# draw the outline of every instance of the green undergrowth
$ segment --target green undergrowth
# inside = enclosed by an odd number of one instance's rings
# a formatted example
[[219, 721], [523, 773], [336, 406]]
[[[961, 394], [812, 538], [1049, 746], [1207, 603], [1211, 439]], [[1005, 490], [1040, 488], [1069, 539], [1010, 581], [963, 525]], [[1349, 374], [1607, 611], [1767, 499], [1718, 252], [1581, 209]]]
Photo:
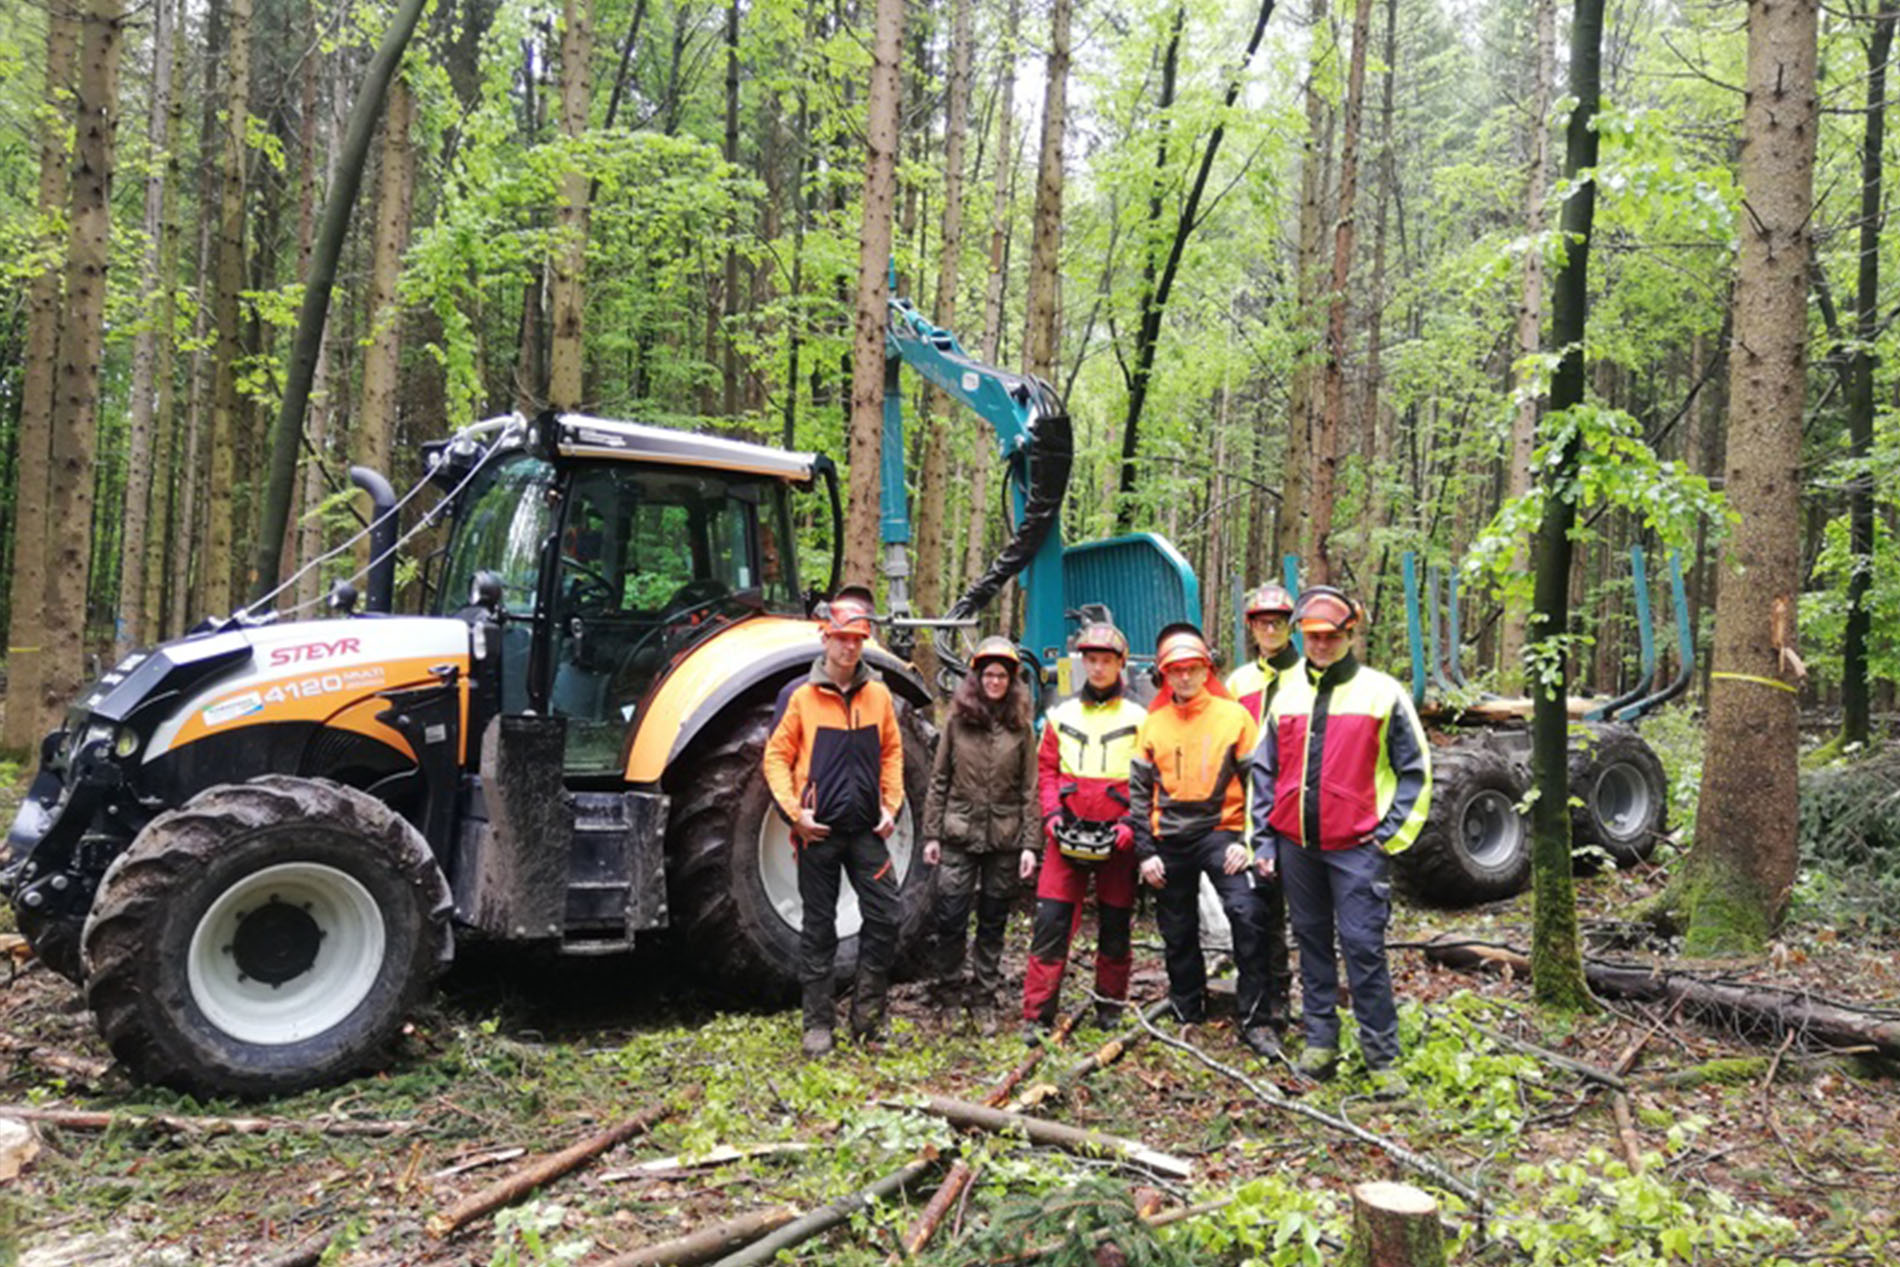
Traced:
[[1873, 755], [1847, 758], [1801, 774], [1799, 827], [1800, 869], [1792, 914], [1801, 921], [1824, 926], [1890, 933], [1900, 929], [1900, 756], [1880, 750]]

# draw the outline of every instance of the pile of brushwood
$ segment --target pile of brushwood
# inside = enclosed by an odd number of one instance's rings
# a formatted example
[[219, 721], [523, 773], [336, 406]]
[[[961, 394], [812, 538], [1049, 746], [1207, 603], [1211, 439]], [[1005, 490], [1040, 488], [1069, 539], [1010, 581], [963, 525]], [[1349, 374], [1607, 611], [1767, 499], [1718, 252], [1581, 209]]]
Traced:
[[[890, 1039], [801, 1062], [795, 1013], [723, 1013], [627, 964], [472, 963], [459, 968], [410, 1032], [391, 1071], [323, 1092], [262, 1104], [204, 1103], [123, 1082], [66, 983], [28, 961], [0, 991], [0, 1116], [26, 1123], [28, 1140], [1, 1160], [0, 1257], [26, 1264], [608, 1264], [712, 1262], [1161, 1264], [1338, 1263], [1354, 1240], [1352, 1188], [1367, 1180], [1405, 1180], [1435, 1197], [1449, 1263], [1900, 1262], [1900, 954], [1892, 931], [1805, 919], [1758, 963], [1685, 964], [1615, 917], [1662, 883], [1661, 867], [1580, 879], [1599, 1012], [1551, 1017], [1532, 1008], [1519, 947], [1529, 944], [1529, 898], [1472, 913], [1401, 911], [1391, 935], [1410, 1100], [1371, 1100], [1349, 1040], [1341, 1079], [1321, 1086], [1246, 1052], [1226, 1015], [1187, 1031], [1158, 1017], [1162, 983], [1156, 946], [1138, 948], [1135, 988], [1150, 1010], [1112, 1034], [1078, 1022], [1041, 1047], [972, 1031], [916, 984], [899, 989]], [[1082, 949], [1070, 984], [1092, 977]], [[1026, 918], [1010, 931], [1019, 956]]]

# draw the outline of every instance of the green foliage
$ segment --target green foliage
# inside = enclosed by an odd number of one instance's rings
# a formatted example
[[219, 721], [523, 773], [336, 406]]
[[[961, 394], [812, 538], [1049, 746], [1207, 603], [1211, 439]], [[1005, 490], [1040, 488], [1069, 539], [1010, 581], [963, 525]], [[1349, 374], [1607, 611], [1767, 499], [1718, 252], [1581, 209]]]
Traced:
[[1704, 733], [1702, 722], [1691, 705], [1677, 702], [1646, 716], [1641, 723], [1642, 738], [1652, 747], [1662, 764], [1666, 780], [1670, 822], [1673, 826], [1673, 839], [1690, 842], [1694, 837], [1701, 781]]
[[1329, 1236], [1336, 1241], [1345, 1234], [1350, 1216], [1337, 1196], [1324, 1189], [1300, 1184], [1276, 1173], [1248, 1180], [1233, 1191], [1230, 1204], [1211, 1215], [1163, 1232], [1166, 1239], [1192, 1249], [1195, 1263], [1238, 1261], [1270, 1267], [1319, 1267], [1330, 1260], [1322, 1250], [1321, 1238]]
[[1800, 919], [1833, 927], [1856, 926], [1885, 933], [1900, 929], [1900, 759], [1883, 753], [1856, 760], [1848, 760], [1801, 774], [1799, 831], [1800, 869], [1794, 899], [1794, 914]]
[[1206, 1261], [1183, 1246], [1165, 1242], [1139, 1219], [1126, 1185], [1105, 1180], [1091, 1180], [1047, 1194], [1006, 1199], [994, 1209], [987, 1226], [954, 1247], [947, 1247], [919, 1261], [943, 1265], [996, 1261], [1024, 1253], [1033, 1247], [1050, 1247], [1037, 1259], [1054, 1267], [1095, 1267], [1095, 1247], [1104, 1239], [1112, 1239], [1130, 1267], [1186, 1267]]
[[1810, 666], [1812, 682], [1821, 688], [1839, 685], [1842, 668], [1840, 658], [1830, 651], [1843, 645], [1848, 609], [1848, 583], [1859, 566], [1870, 568], [1869, 585], [1865, 600], [1869, 618], [1867, 638], [1868, 671], [1871, 679], [1900, 680], [1900, 553], [1884, 515], [1874, 516], [1874, 541], [1870, 559], [1863, 564], [1851, 551], [1848, 518], [1844, 514], [1831, 520], [1823, 531], [1821, 550], [1813, 565], [1811, 587], [1802, 594], [1798, 609], [1803, 645], [1829, 649], [1830, 653], [1815, 656]]
[[568, 1267], [581, 1261], [592, 1250], [592, 1240], [584, 1238], [557, 1240], [553, 1237], [567, 1222], [567, 1210], [551, 1201], [537, 1199], [498, 1211], [494, 1218], [495, 1248], [488, 1267]]
[[[1496, 1231], [1514, 1241], [1533, 1266], [1587, 1262], [1624, 1267], [1653, 1264], [1748, 1261], [1772, 1267], [1794, 1261], [1775, 1254], [1776, 1249], [1804, 1250], [1791, 1220], [1738, 1204], [1724, 1192], [1687, 1189], [1669, 1182], [1658, 1163], [1638, 1175], [1597, 1147], [1579, 1157], [1517, 1167], [1513, 1179], [1528, 1202], [1497, 1216]], [[1673, 1132], [1672, 1149], [1679, 1149], [1688, 1131]]]

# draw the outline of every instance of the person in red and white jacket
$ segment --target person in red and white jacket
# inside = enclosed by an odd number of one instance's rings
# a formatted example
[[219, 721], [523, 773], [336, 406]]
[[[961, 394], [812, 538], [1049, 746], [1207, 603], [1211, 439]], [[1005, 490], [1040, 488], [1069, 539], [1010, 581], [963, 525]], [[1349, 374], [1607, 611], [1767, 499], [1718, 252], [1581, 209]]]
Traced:
[[[1095, 964], [1098, 1023], [1114, 1025], [1127, 998], [1132, 961], [1131, 929], [1136, 890], [1133, 828], [1122, 821], [1128, 810], [1128, 780], [1135, 739], [1147, 711], [1123, 694], [1123, 674], [1128, 648], [1125, 636], [1111, 624], [1100, 622], [1085, 626], [1075, 643], [1086, 677], [1078, 693], [1049, 711], [1038, 752], [1038, 788], [1045, 832], [1035, 918], [1025, 976], [1023, 1011], [1025, 1040], [1035, 1041], [1054, 1020], [1070, 944], [1092, 877], [1096, 887], [1099, 928]], [[1022, 875], [1029, 876], [1037, 863], [1035, 851], [1024, 849], [1021, 860]]]

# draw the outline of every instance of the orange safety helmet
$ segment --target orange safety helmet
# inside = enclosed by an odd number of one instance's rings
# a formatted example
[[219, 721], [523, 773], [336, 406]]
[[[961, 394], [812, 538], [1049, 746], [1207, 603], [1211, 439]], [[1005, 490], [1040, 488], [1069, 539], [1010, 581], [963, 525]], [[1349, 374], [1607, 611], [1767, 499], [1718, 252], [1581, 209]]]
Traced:
[[1093, 622], [1083, 627], [1078, 636], [1074, 648], [1077, 654], [1089, 651], [1108, 651], [1126, 661], [1129, 649], [1126, 637], [1116, 626], [1107, 622]]
[[1173, 666], [1198, 660], [1211, 668], [1213, 663], [1212, 653], [1201, 634], [1190, 625], [1179, 625], [1164, 632], [1157, 646], [1156, 666], [1164, 671]]
[[1008, 638], [998, 635], [993, 635], [983, 639], [977, 646], [972, 654], [970, 662], [972, 671], [980, 673], [985, 661], [998, 661], [1014, 673], [1019, 664], [1016, 646]]
[[1363, 614], [1359, 604], [1336, 588], [1321, 585], [1308, 588], [1299, 597], [1293, 611], [1293, 620], [1303, 632], [1329, 632], [1350, 633], [1359, 623]]
[[1258, 586], [1248, 594], [1245, 606], [1245, 616], [1249, 619], [1259, 614], [1291, 614], [1295, 607], [1295, 597], [1283, 586], [1272, 581]]
[[867, 637], [871, 636], [874, 613], [873, 595], [865, 586], [850, 585], [841, 588], [825, 608], [823, 619], [823, 631], [826, 635], [841, 634], [850, 636]]

